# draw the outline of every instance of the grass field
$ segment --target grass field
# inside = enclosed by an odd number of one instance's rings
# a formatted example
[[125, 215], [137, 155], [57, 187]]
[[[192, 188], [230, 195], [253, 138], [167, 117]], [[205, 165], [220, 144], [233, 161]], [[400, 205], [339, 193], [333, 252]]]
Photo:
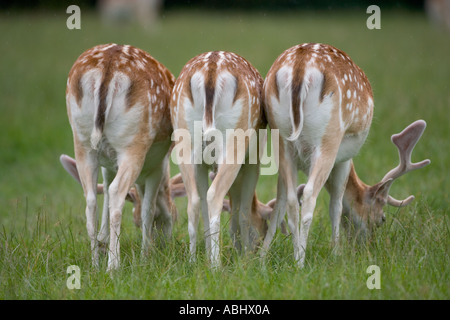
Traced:
[[[423, 14], [397, 11], [382, 13], [381, 30], [367, 30], [366, 25], [367, 14], [362, 10], [349, 12], [320, 12], [262, 13], [166, 12], [155, 30], [147, 33], [135, 26], [111, 29], [101, 25], [94, 13], [82, 11], [81, 30], [67, 30], [65, 12], [17, 14], [0, 12], [0, 112], [0, 299], [413, 299], [449, 299], [449, 180], [450, 34], [432, 27]], [[60, 166], [58, 158], [61, 153], [73, 154], [72, 133], [67, 119], [64, 95], [67, 75], [72, 64], [83, 51], [97, 44], [111, 42], [134, 45], [147, 51], [164, 64], [177, 76], [182, 67], [191, 57], [208, 50], [229, 50], [244, 56], [265, 76], [272, 63], [281, 52], [298, 43], [315, 42], [329, 43], [347, 52], [366, 73], [373, 86], [375, 101], [375, 114], [369, 138], [354, 162], [360, 177], [367, 183], [375, 183], [397, 163], [397, 152], [390, 140], [390, 135], [399, 132], [408, 124], [420, 118], [427, 121], [428, 126], [413, 155], [413, 161], [431, 158], [431, 165], [401, 178], [392, 187], [391, 194], [399, 198], [414, 194], [417, 199], [407, 208], [388, 208], [387, 222], [368, 243], [353, 244], [343, 239], [341, 255], [331, 254], [331, 230], [327, 211], [328, 194], [321, 192], [310, 234], [305, 268], [299, 271], [294, 265], [290, 236], [277, 234], [266, 264], [262, 265], [257, 255], [236, 256], [228, 235], [229, 215], [223, 215], [223, 270], [215, 273], [209, 270], [202, 245], [197, 263], [189, 264], [186, 199], [176, 200], [180, 215], [174, 229], [173, 241], [165, 248], [154, 248], [149, 257], [140, 257], [140, 232], [132, 223], [130, 204], [125, 207], [121, 239], [122, 249], [122, 269], [112, 278], [106, 272], [106, 257], [99, 272], [90, 267], [89, 242], [85, 226], [84, 201], [81, 188]], [[276, 176], [262, 176], [256, 191], [265, 203], [276, 195]], [[69, 290], [66, 285], [68, 265], [78, 265], [81, 271], [81, 290]], [[366, 285], [369, 265], [379, 265], [381, 273], [381, 290], [369, 290]], [[172, 173], [179, 171], [172, 163]]]

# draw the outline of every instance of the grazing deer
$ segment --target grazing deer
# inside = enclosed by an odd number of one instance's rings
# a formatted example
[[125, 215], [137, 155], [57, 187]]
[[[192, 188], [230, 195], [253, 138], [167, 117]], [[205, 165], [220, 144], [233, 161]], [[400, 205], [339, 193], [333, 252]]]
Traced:
[[[256, 218], [255, 213], [251, 208], [259, 172], [259, 158], [251, 165], [248, 160], [248, 154], [258, 148], [250, 141], [257, 136], [258, 129], [267, 127], [260, 101], [263, 81], [257, 70], [245, 59], [233, 53], [220, 51], [202, 53], [190, 60], [183, 68], [174, 86], [171, 99], [171, 118], [174, 129], [175, 151], [182, 144], [188, 144], [187, 148], [177, 154], [184, 159], [180, 161], [179, 166], [188, 196], [188, 214], [191, 258], [195, 260], [197, 226], [200, 209], [202, 213], [205, 229], [205, 236], [207, 253], [213, 266], [220, 266], [219, 245], [220, 215], [224, 199], [228, 192], [231, 201], [232, 221], [232, 238], [236, 246], [239, 247], [236, 241], [237, 224], [240, 228], [240, 238], [246, 251], [254, 248], [260, 235], [258, 228], [255, 224]], [[227, 136], [227, 129], [245, 131], [249, 139], [235, 139], [233, 135]], [[218, 172], [210, 187], [208, 183], [208, 163]], [[210, 153], [212, 161], [206, 153], [213, 143], [219, 147]], [[198, 123], [200, 127], [200, 146], [196, 145], [194, 140], [198, 135]], [[186, 143], [185, 136], [179, 137], [185, 133], [195, 138]]]
[[[174, 223], [177, 218], [177, 211], [175, 205], [169, 200], [167, 200], [169, 194], [171, 199], [186, 196], [186, 190], [180, 173], [179, 173], [169, 179], [168, 185], [164, 184], [160, 189], [157, 197], [155, 217], [155, 222], [158, 222], [165, 203], [161, 201], [166, 201], [172, 209], [172, 220]], [[258, 225], [269, 219], [273, 211], [274, 206], [276, 202], [275, 198], [269, 201], [265, 204], [258, 200], [255, 193], [252, 203], [252, 212], [256, 212], [255, 215], [260, 222]], [[141, 206], [141, 201], [137, 190], [133, 186], [125, 199], [133, 203], [133, 217], [136, 227], [141, 227], [141, 214], [140, 210]], [[77, 181], [81, 184], [75, 161], [76, 160], [66, 155], [60, 155], [60, 161], [65, 170]], [[222, 211], [231, 212], [230, 200], [224, 198]], [[104, 189], [103, 184], [97, 184], [97, 194], [104, 194]], [[298, 198], [300, 199], [304, 185], [300, 185], [297, 190]], [[286, 227], [282, 221], [282, 232], [287, 235]], [[211, 180], [214, 180], [215, 175], [211, 171], [210, 176]], [[265, 233], [268, 224], [264, 224], [263, 235]], [[103, 220], [102, 225], [101, 230], [103, 227]], [[164, 223], [164, 220], [160, 222]]]
[[[120, 261], [120, 229], [123, 205], [130, 188], [136, 184], [142, 199], [142, 232], [143, 236], [142, 249], [144, 253], [148, 248], [155, 211], [155, 200], [168, 165], [168, 152], [171, 142], [172, 129], [168, 105], [174, 81], [174, 77], [166, 68], [147, 53], [137, 48], [127, 45], [108, 44], [97, 46], [84, 52], [75, 62], [69, 74], [67, 83], [66, 98], [68, 116], [73, 132], [75, 155], [78, 170], [86, 201], [86, 213], [88, 234], [91, 241], [92, 260], [94, 267], [98, 264], [97, 215], [97, 188], [98, 170], [101, 165], [104, 180], [105, 196], [105, 207], [109, 209], [109, 215], [104, 212], [102, 219], [110, 222], [110, 239], [108, 257], [108, 270], [118, 269]], [[165, 235], [171, 234], [171, 213], [166, 205], [163, 213], [167, 220]], [[103, 229], [99, 237], [105, 238], [108, 231]]]
[[[282, 220], [287, 206], [288, 218], [288, 225], [293, 236], [294, 256], [300, 267], [303, 266], [308, 234], [319, 192], [324, 185], [330, 195], [329, 214], [331, 219], [333, 244], [338, 242], [342, 210], [350, 221], [357, 223], [360, 229], [369, 230], [383, 222], [385, 218], [383, 207], [386, 203], [396, 206], [404, 206], [411, 201], [412, 197], [402, 201], [394, 200], [388, 193], [392, 182], [406, 172], [426, 166], [430, 161], [426, 160], [416, 164], [410, 163], [412, 149], [425, 128], [425, 121], [417, 121], [392, 139], [399, 149], [401, 162], [400, 166], [386, 175], [381, 181], [373, 186], [366, 185], [357, 176], [353, 164], [352, 159], [358, 152], [367, 137], [371, 123], [374, 105], [372, 90], [368, 80], [364, 73], [350, 58], [346, 53], [329, 45], [305, 43], [288, 49], [278, 57], [270, 69], [264, 83], [264, 103], [267, 120], [271, 129], [280, 129], [279, 154], [279, 175], [276, 206], [263, 245], [262, 256], [266, 253], [273, 238], [277, 225]], [[299, 231], [299, 206], [295, 190], [298, 169], [302, 170], [308, 177], [303, 193], [300, 227]]]
[[[166, 220], [162, 213], [166, 205], [169, 208], [172, 214], [172, 223], [176, 221], [178, 213], [172, 199], [176, 197], [182, 197], [186, 195], [184, 185], [180, 173], [169, 179], [169, 169], [163, 179], [157, 196], [156, 205], [155, 218], [154, 222], [157, 230], [162, 230]], [[136, 187], [131, 187], [125, 199], [133, 203], [133, 220], [135, 225], [140, 228], [142, 223], [141, 216], [141, 199], [137, 190]], [[65, 170], [78, 182], [81, 184], [81, 182], [76, 165], [76, 160], [67, 155], [60, 155], [60, 161]], [[104, 188], [103, 184], [97, 184], [97, 194], [104, 194]], [[107, 219], [102, 220], [101, 230], [108, 230]], [[104, 205], [103, 210], [104, 210], [103, 215], [108, 215], [109, 211], [108, 207]], [[97, 237], [101, 244], [106, 242], [104, 241], [108, 239]]]

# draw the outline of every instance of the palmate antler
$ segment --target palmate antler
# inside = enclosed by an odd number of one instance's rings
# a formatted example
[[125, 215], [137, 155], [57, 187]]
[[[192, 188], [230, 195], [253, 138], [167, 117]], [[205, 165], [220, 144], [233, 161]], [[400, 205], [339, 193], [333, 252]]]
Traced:
[[[387, 173], [383, 178], [381, 182], [393, 181], [403, 175], [411, 171], [422, 168], [431, 163], [431, 161], [427, 159], [417, 163], [411, 163], [411, 154], [416, 144], [422, 135], [426, 127], [426, 122], [423, 120], [417, 120], [404, 129], [401, 133], [395, 134], [391, 136], [391, 139], [398, 149], [400, 162], [398, 166]], [[414, 200], [414, 196], [412, 195], [403, 200], [398, 200], [389, 195], [387, 202], [390, 205], [398, 207], [406, 206]]]

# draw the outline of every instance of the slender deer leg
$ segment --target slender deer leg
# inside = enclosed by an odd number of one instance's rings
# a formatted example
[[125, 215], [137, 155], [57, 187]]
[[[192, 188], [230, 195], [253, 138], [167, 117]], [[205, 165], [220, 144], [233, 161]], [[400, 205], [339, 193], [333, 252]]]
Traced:
[[211, 250], [211, 263], [213, 267], [219, 267], [220, 265], [219, 249], [220, 221], [220, 216], [223, 205], [223, 201], [225, 197], [236, 177], [242, 165], [238, 163], [236, 164], [223, 164], [219, 166], [218, 172], [211, 186], [208, 190], [207, 195], [208, 208], [210, 220]]
[[[121, 227], [122, 211], [128, 191], [137, 179], [142, 167], [143, 157], [124, 154], [119, 164], [119, 168], [117, 173], [108, 190], [110, 201], [110, 245], [107, 271], [111, 271], [119, 268], [120, 262], [120, 231]], [[145, 155], [145, 150], [141, 149]]]
[[[287, 202], [286, 200], [288, 219], [288, 226], [292, 235], [292, 240], [294, 248], [294, 258], [298, 261], [299, 257], [295, 253], [300, 251], [300, 242], [301, 232], [299, 235], [299, 204], [296, 187], [297, 183], [297, 170], [292, 160], [293, 158], [289, 156], [284, 157], [288, 161], [285, 161], [280, 173], [281, 177], [284, 182], [286, 190]], [[303, 214], [303, 208], [302, 211]]]
[[[98, 236], [98, 240], [102, 246], [103, 251], [103, 245], [107, 244], [109, 240], [109, 193], [104, 191], [104, 198], [102, 212], [102, 217], [100, 231]], [[104, 190], [108, 190], [109, 185], [112, 180], [114, 173], [106, 168], [102, 168], [103, 186]]]
[[190, 260], [195, 262], [196, 258], [196, 252], [197, 232], [200, 212], [201, 208], [201, 204], [200, 197], [198, 193], [195, 178], [194, 164], [180, 163], [179, 166], [181, 175], [185, 186], [188, 199], [187, 209], [188, 219], [188, 229], [190, 241]]
[[333, 169], [330, 174], [329, 178], [326, 184], [326, 187], [330, 195], [329, 212], [330, 217], [331, 221], [332, 231], [332, 242], [334, 246], [338, 245], [339, 237], [339, 231], [341, 219], [342, 211], [342, 203], [348, 178], [351, 165], [351, 160], [349, 160], [340, 163], [336, 163]]
[[241, 237], [239, 225], [239, 215], [241, 204], [240, 188], [234, 186], [242, 183], [242, 178], [241, 180], [239, 174], [237, 178], [232, 186], [229, 191], [229, 196], [232, 200], [232, 204], [230, 206], [231, 223], [230, 230], [230, 234], [233, 244], [234, 248], [240, 253], [242, 250], [241, 241]]
[[85, 148], [75, 143], [75, 151], [77, 162], [78, 171], [83, 188], [86, 201], [86, 226], [91, 243], [92, 263], [94, 267], [98, 267], [99, 260], [98, 251], [97, 228], [97, 197], [96, 199], [97, 191], [98, 165], [96, 152]]
[[210, 255], [211, 245], [209, 225], [210, 225], [209, 220], [208, 206], [206, 197], [207, 195], [207, 191], [209, 186], [208, 179], [208, 169], [206, 166], [199, 164], [201, 165], [195, 165], [195, 174], [196, 180], [195, 178], [197, 189], [199, 193], [201, 204], [201, 209], [203, 221], [204, 229], [204, 237], [205, 239], [206, 253], [208, 257]]
[[156, 201], [160, 186], [163, 173], [163, 170], [154, 170], [151, 175], [148, 176], [145, 181], [144, 193], [141, 217], [142, 215], [142, 254], [147, 255], [152, 237], [153, 228], [153, 224], [155, 217], [156, 205]]
[[309, 177], [303, 192], [303, 198], [301, 215], [300, 236], [298, 247], [294, 249], [294, 256], [300, 267], [303, 267], [304, 263], [308, 234], [312, 220], [318, 194], [324, 185], [329, 176], [334, 164], [339, 146], [339, 134], [333, 137], [334, 142], [327, 143], [328, 146], [327, 153], [323, 153], [323, 146], [321, 149], [314, 152], [311, 161], [311, 165]]
[[286, 187], [284, 182], [287, 176], [285, 163], [287, 163], [290, 159], [285, 153], [286, 148], [285, 143], [280, 135], [279, 140], [279, 173], [277, 185], [277, 200], [275, 204], [273, 213], [270, 218], [269, 226], [264, 240], [263, 245], [261, 252], [261, 256], [265, 257], [271, 243], [275, 234], [277, 227], [283, 219], [285, 214], [287, 202], [287, 192]]

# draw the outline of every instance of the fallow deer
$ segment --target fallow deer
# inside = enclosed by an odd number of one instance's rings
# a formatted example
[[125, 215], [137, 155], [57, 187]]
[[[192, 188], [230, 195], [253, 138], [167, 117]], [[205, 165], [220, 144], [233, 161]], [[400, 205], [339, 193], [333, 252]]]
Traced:
[[[266, 115], [270, 128], [280, 130], [279, 147], [279, 175], [276, 206], [263, 244], [262, 257], [266, 254], [278, 225], [282, 220], [287, 207], [288, 225], [293, 237], [294, 257], [300, 267], [304, 265], [305, 253], [308, 235], [319, 192], [324, 185], [330, 195], [329, 213], [332, 227], [332, 242], [337, 244], [342, 211], [353, 222], [357, 222], [360, 229], [369, 230], [384, 221], [383, 207], [386, 203], [396, 206], [403, 206], [411, 201], [412, 197], [402, 201], [394, 200], [388, 193], [392, 182], [401, 175], [411, 170], [421, 168], [431, 162], [427, 160], [412, 165], [410, 161], [412, 149], [424, 130], [426, 123], [422, 120], [413, 123], [400, 134], [392, 137], [399, 150], [402, 165], [389, 173], [378, 183], [373, 186], [366, 185], [357, 177], [352, 160], [365, 141], [371, 125], [374, 105], [372, 89], [364, 72], [342, 51], [329, 45], [306, 43], [289, 48], [279, 56], [271, 67], [264, 82], [263, 96]], [[303, 193], [300, 227], [299, 231], [299, 206], [295, 190], [298, 169], [303, 171], [308, 177]]]
[[[240, 236], [244, 251], [254, 249], [260, 236], [254, 223], [256, 216], [251, 208], [259, 172], [259, 158], [253, 164], [248, 161], [249, 153], [258, 148], [249, 141], [257, 136], [259, 129], [267, 127], [261, 104], [261, 92], [263, 81], [257, 70], [245, 59], [234, 53], [221, 51], [214, 51], [201, 54], [191, 59], [183, 68], [175, 83], [171, 98], [171, 118], [174, 129], [175, 151], [181, 143], [187, 144], [179, 134], [186, 133], [194, 139], [188, 143], [188, 148], [178, 153], [184, 160], [179, 161], [179, 166], [187, 192], [190, 245], [191, 258], [195, 259], [198, 219], [201, 208], [205, 229], [205, 236], [207, 253], [213, 266], [220, 266], [219, 246], [220, 216], [224, 199], [228, 192], [231, 200], [232, 222], [232, 232], [237, 232], [237, 223], [240, 228]], [[235, 138], [227, 136], [226, 131], [231, 129], [245, 131], [250, 138], [235, 142]], [[210, 154], [213, 159], [206, 160], [203, 156], [213, 142], [217, 145], [219, 136], [225, 138], [219, 143], [220, 147]], [[217, 173], [210, 187], [208, 181], [208, 163]], [[202, 142], [198, 148], [193, 141], [198, 135], [195, 127], [200, 123], [200, 138]], [[236, 237], [234, 233], [233, 239], [237, 247]]]
[[[168, 151], [170, 146], [172, 129], [168, 105], [174, 81], [173, 75], [160, 63], [143, 50], [127, 45], [108, 44], [97, 46], [84, 52], [75, 62], [70, 71], [67, 83], [66, 98], [68, 116], [72, 128], [77, 166], [86, 201], [87, 229], [91, 244], [93, 266], [98, 266], [97, 215], [97, 188], [98, 170], [101, 165], [104, 180], [105, 202], [109, 208], [109, 215], [104, 213], [103, 219], [110, 219], [110, 235], [107, 270], [118, 269], [120, 262], [120, 230], [123, 204], [130, 189], [136, 183], [142, 198], [142, 250], [144, 254], [148, 250], [155, 210], [155, 200], [168, 164]], [[171, 231], [171, 212], [166, 206], [163, 213], [167, 220], [165, 232], [168, 236]], [[100, 237], [105, 237], [108, 230], [102, 230]]]

